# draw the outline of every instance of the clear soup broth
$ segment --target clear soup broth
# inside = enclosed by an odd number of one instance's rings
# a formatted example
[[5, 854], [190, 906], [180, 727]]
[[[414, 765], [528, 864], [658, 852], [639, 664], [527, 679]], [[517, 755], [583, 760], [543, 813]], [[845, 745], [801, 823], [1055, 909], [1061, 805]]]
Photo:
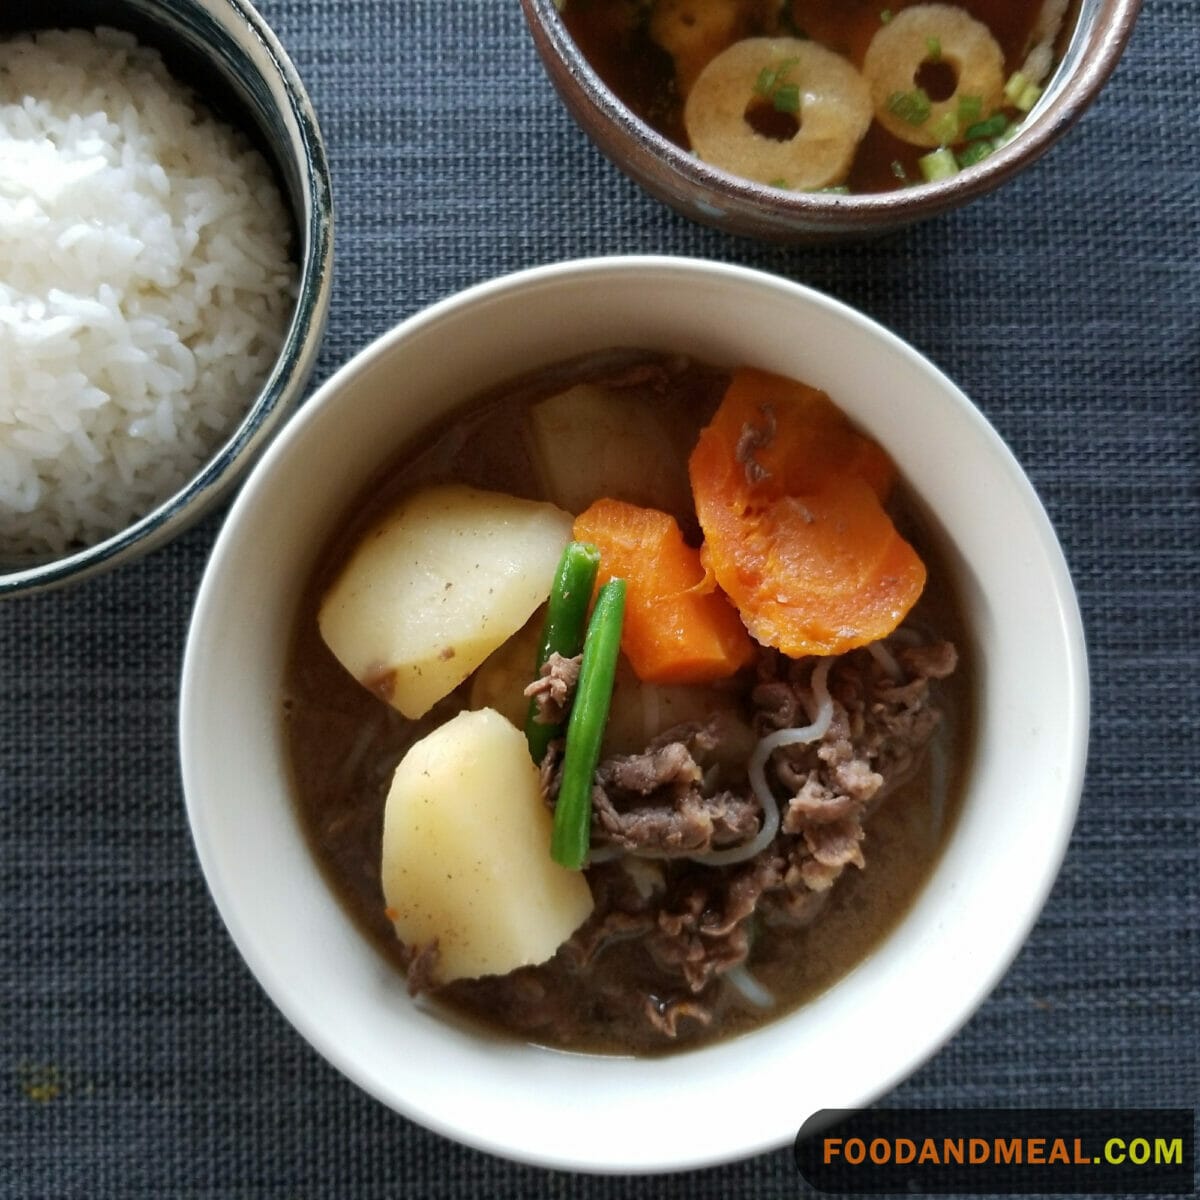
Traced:
[[[920, 161], [941, 147], [937, 170], [952, 173], [982, 160], [1018, 128], [1063, 54], [1077, 15], [1077, 0], [962, 0], [952, 5], [914, 3], [910, 0], [587, 0], [565, 0], [561, 15], [570, 34], [603, 81], [637, 116], [662, 135], [714, 165], [759, 182], [791, 190], [890, 191], [931, 177]], [[697, 85], [706, 66], [740, 41], [783, 38], [794, 46], [771, 58], [751, 57], [708, 87]], [[852, 69], [847, 79], [797, 55], [795, 41], [829, 50]], [[810, 108], [812, 87], [830, 103], [827, 109]]]

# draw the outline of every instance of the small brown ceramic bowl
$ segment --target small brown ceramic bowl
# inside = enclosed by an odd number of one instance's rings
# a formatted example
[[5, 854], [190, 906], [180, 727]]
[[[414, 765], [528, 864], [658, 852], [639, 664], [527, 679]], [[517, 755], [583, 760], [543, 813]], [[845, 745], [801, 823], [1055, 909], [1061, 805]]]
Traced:
[[601, 79], [570, 36], [559, 9], [564, 0], [520, 0], [536, 45], [553, 83], [574, 117], [605, 155], [649, 193], [690, 219], [734, 233], [775, 241], [817, 241], [880, 234], [950, 210], [994, 190], [1036, 160], [1081, 117], [1111, 75], [1130, 36], [1142, 0], [1078, 0], [1072, 7], [1074, 24], [1060, 60], [1039, 99], [1013, 139], [979, 163], [943, 180], [877, 193], [790, 192], [746, 180], [709, 165], [655, 131], [628, 108]]

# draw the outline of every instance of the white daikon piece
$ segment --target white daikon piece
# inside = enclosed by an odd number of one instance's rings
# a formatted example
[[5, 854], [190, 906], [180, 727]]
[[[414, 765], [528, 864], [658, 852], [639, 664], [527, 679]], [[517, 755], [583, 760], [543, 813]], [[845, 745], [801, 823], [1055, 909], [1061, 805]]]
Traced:
[[556, 504], [576, 515], [600, 498], [611, 497], [670, 512], [691, 511], [692, 503], [685, 463], [686, 454], [676, 443], [667, 427], [649, 403], [594, 384], [581, 384], [536, 403], [530, 411], [530, 439], [533, 462], [545, 492]]

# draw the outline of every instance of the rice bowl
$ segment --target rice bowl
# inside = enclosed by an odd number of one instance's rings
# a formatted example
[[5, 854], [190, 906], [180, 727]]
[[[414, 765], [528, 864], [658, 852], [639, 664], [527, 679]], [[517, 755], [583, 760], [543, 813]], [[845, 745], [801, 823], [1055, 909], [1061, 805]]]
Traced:
[[[77, 4], [61, 13], [71, 28], [32, 33], [0, 18], [0, 392], [0, 597], [75, 581], [162, 544], [221, 497], [297, 399], [314, 362], [328, 312], [332, 257], [332, 203], [328, 166], [315, 114], [291, 63], [260, 15], [240, 0], [157, 1], [126, 6]], [[59, 24], [53, 9], [38, 15], [47, 27]]]
[[290, 220], [265, 160], [231, 129], [194, 106], [154, 51], [139, 46], [129, 34], [105, 31], [52, 31], [0, 44], [0, 255], [0, 535], [8, 554], [52, 554], [111, 535], [178, 489], [208, 456], [261, 385], [277, 354], [295, 298], [296, 271], [289, 254]]

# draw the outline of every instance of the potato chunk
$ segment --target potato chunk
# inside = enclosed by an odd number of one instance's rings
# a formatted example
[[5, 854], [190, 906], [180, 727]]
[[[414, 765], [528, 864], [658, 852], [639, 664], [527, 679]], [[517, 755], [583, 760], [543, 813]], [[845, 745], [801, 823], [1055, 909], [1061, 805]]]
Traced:
[[584, 875], [560, 867], [550, 857], [552, 819], [542, 800], [537, 776], [521, 731], [493, 710], [463, 711], [410, 748], [397, 768], [385, 807], [381, 882], [398, 937], [411, 947], [439, 943], [434, 977], [440, 983], [463, 977], [499, 974], [549, 959], [592, 912], [593, 900]]
[[640, 680], [623, 657], [618, 664], [611, 708], [601, 748], [604, 755], [631, 754], [639, 752], [666, 730], [689, 723], [702, 723], [714, 713], [735, 710], [736, 695], [724, 689], [702, 685], [668, 685], [645, 683]]
[[527, 624], [488, 657], [475, 673], [471, 681], [468, 706], [472, 709], [493, 708], [518, 728], [523, 728], [530, 703], [523, 690], [537, 677], [536, 665], [546, 612], [537, 609]]
[[487, 656], [520, 628], [549, 594], [557, 564], [571, 533], [571, 517], [551, 505], [457, 485], [430, 487], [405, 499], [363, 538], [321, 604], [317, 621], [330, 650], [355, 677], [384, 697], [407, 717], [418, 718], [464, 680]]

